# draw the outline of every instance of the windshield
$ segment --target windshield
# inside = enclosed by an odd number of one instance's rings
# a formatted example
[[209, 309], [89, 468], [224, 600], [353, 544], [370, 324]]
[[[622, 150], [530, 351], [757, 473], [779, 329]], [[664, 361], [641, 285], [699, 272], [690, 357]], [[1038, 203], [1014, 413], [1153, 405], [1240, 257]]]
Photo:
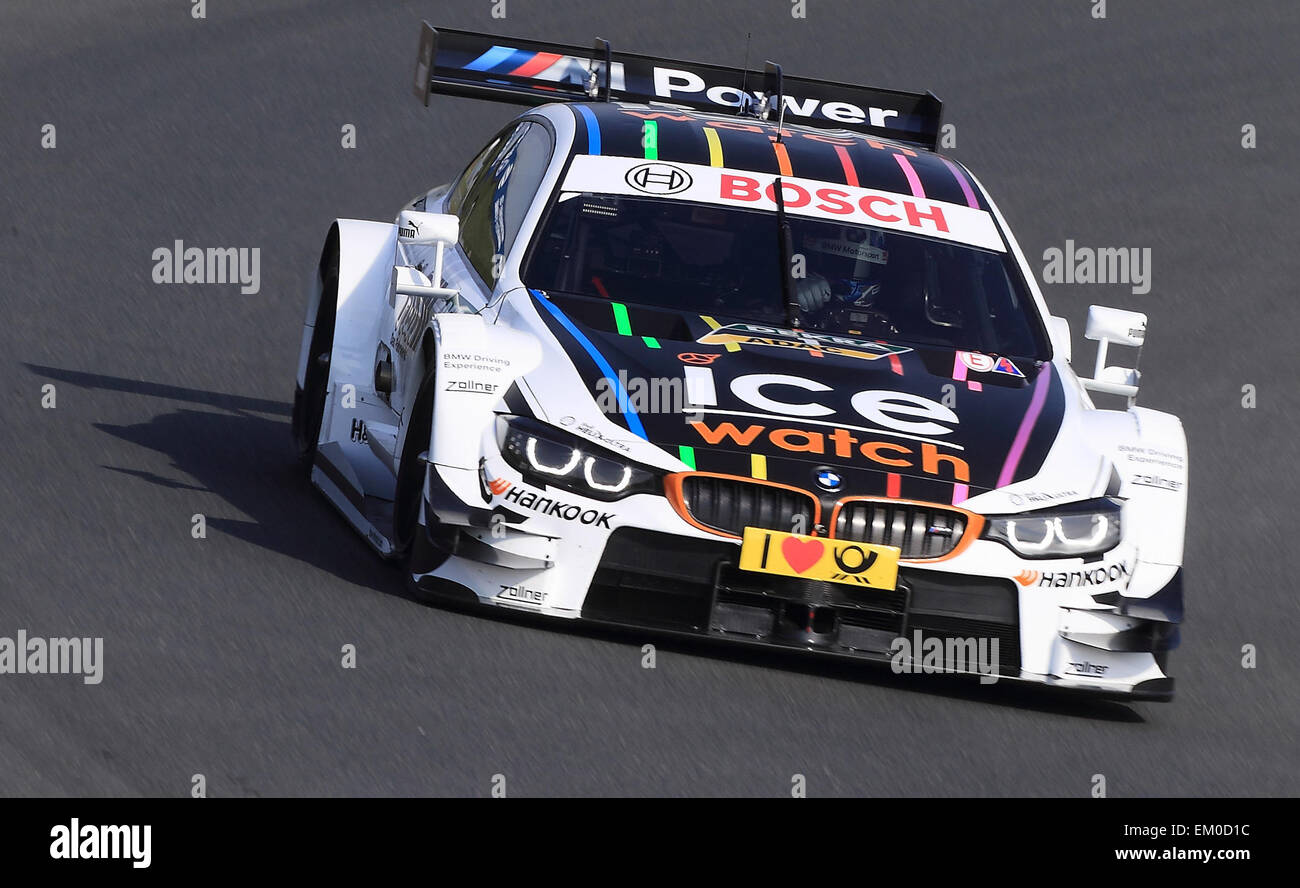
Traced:
[[[565, 195], [555, 204], [537, 239], [523, 277], [527, 287], [784, 326], [787, 320], [780, 270], [777, 217], [774, 213], [714, 206], [677, 200], [585, 193]], [[1025, 358], [1047, 357], [1025, 288], [1006, 254], [901, 232], [789, 214], [793, 240], [793, 294], [799, 304], [802, 328]]]

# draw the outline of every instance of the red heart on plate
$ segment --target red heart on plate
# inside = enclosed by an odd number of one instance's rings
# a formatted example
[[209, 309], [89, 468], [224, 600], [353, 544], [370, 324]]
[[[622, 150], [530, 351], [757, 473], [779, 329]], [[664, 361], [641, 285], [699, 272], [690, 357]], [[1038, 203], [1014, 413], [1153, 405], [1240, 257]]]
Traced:
[[781, 551], [786, 561], [795, 572], [801, 574], [816, 564], [822, 557], [824, 550], [824, 544], [817, 539], [803, 540], [793, 537], [787, 537], [782, 543]]

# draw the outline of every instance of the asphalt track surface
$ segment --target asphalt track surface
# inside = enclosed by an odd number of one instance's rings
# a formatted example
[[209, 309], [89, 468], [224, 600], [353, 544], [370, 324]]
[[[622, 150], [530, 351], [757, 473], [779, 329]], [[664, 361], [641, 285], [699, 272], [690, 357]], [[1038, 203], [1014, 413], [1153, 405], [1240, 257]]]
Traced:
[[[792, 20], [787, 0], [509, 3], [506, 21], [492, 20], [489, 3], [213, 1], [197, 22], [185, 2], [6, 2], [0, 13], [0, 363], [2, 367], [0, 635], [103, 636], [105, 673], [97, 687], [70, 676], [0, 675], [0, 794], [187, 795], [198, 772], [212, 795], [487, 795], [493, 774], [505, 774], [509, 795], [788, 795], [794, 773], [806, 775], [809, 795], [1087, 795], [1101, 773], [1111, 796], [1300, 794], [1295, 513], [1300, 422], [1296, 230], [1300, 3], [1111, 0], [1106, 21], [1092, 20], [1089, 2], [808, 2], [808, 19]], [[557, 629], [421, 606], [297, 474], [289, 444], [289, 409], [306, 280], [333, 217], [388, 219], [409, 196], [450, 177], [514, 111], [508, 106], [437, 97], [427, 111], [408, 92], [419, 20], [586, 45], [596, 34], [637, 52], [740, 64], [752, 30], [751, 60], [778, 59], [788, 73], [935, 91], [945, 100], [961, 157], [993, 192], [1037, 269], [1044, 249], [1065, 244], [1152, 248], [1152, 292], [1103, 285], [1046, 287], [1048, 301], [1075, 325], [1075, 360], [1091, 361], [1080, 327], [1089, 302], [1140, 309], [1151, 316], [1141, 403], [1182, 416], [1191, 446], [1191, 496], [1186, 567], [1189, 618], [1174, 663], [1179, 695], [1171, 705], [1077, 702], [1009, 688], [902, 681], [885, 672], [629, 635]], [[235, 286], [153, 284], [151, 251], [180, 239], [188, 245], [261, 247], [261, 292], [243, 296]], [[640, 668], [644, 642], [659, 643], [657, 669]], [[342, 645], [357, 645], [358, 669], [340, 669]], [[208, 539], [191, 539], [193, 514], [207, 515]], [[56, 409], [41, 409], [41, 386], [56, 384]], [[42, 124], [57, 125], [55, 149], [40, 147]], [[357, 148], [343, 150], [340, 127], [357, 126]], [[1245, 123], [1258, 127], [1258, 148], [1240, 146]], [[1257, 646], [1258, 669], [1241, 668], [1245, 644]], [[1241, 406], [1246, 384], [1257, 386], [1257, 408]]]

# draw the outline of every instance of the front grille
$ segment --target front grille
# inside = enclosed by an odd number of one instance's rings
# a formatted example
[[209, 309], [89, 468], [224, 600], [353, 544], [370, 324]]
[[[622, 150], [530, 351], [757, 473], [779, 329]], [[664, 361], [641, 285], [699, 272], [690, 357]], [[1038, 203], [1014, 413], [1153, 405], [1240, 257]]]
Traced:
[[846, 500], [841, 502], [833, 530], [834, 537], [868, 543], [899, 547], [903, 559], [921, 559], [942, 557], [952, 552], [961, 540], [967, 526], [967, 516], [961, 511], [882, 500]]
[[815, 524], [817, 501], [811, 494], [775, 485], [741, 479], [696, 474], [683, 477], [681, 484], [681, 502], [694, 521], [709, 528], [742, 537], [745, 526], [790, 532], [794, 531], [811, 532]]

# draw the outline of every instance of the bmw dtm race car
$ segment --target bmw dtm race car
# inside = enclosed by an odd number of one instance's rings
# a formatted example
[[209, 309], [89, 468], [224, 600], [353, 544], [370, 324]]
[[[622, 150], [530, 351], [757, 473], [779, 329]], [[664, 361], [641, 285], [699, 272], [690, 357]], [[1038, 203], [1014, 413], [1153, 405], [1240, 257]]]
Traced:
[[[1185, 434], [1177, 417], [1135, 406], [1139, 371], [1107, 364], [1110, 345], [1141, 349], [1144, 315], [1093, 306], [1085, 335], [1099, 343], [1093, 379], [1075, 374], [1068, 324], [1050, 314], [1023, 254], [994, 203], [966, 167], [935, 152], [942, 105], [935, 96], [785, 77], [778, 65], [747, 71], [614, 52], [601, 40], [591, 50], [423, 26], [414, 90], [530, 105], [491, 139], [453, 182], [418, 195], [391, 223], [337, 219], [328, 232], [307, 309], [292, 426], [312, 481], [382, 556], [401, 560], [421, 596], [878, 661], [910, 671], [969, 672], [1133, 699], [1170, 700], [1167, 654], [1178, 642], [1187, 475]], [[1092, 393], [1103, 393], [1117, 409], [1098, 409]]]

